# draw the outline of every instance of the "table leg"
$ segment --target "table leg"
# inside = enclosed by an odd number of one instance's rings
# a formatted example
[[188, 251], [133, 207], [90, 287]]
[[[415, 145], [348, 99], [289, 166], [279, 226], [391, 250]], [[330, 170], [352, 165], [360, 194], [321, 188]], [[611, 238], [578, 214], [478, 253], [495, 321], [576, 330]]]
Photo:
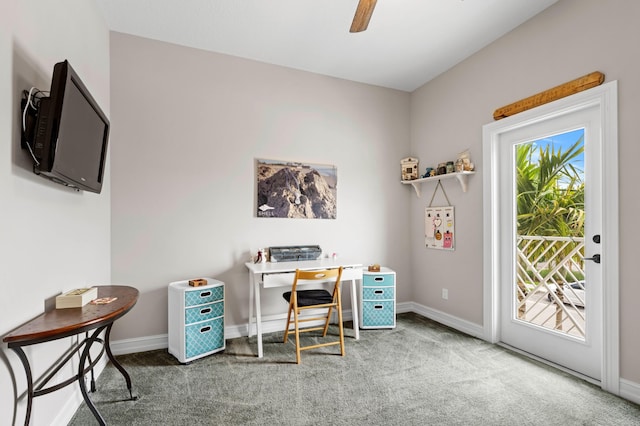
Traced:
[[132, 382], [130, 376], [124, 368], [116, 359], [113, 355], [110, 348], [110, 334], [113, 323], [112, 323], [107, 326], [105, 337], [105, 348], [108, 357], [114, 366], [118, 369], [125, 379], [130, 396], [130, 400], [135, 401], [138, 399], [138, 396], [133, 397], [132, 390]]
[[13, 347], [12, 349], [16, 352], [24, 367], [26, 375], [27, 381], [27, 404], [25, 418], [25, 426], [29, 425], [33, 399], [34, 393], [34, 388], [32, 375], [29, 362], [23, 350], [19, 347]]
[[77, 377], [79, 386], [85, 402], [96, 419], [101, 426], [105, 426], [106, 424], [105, 420], [100, 414], [88, 395], [84, 378], [85, 366], [86, 361], [89, 356], [90, 349], [93, 343], [98, 340], [98, 335], [103, 331], [106, 326], [104, 326], [96, 329], [89, 338], [86, 339], [85, 347], [80, 358]]
[[254, 279], [255, 310], [256, 308], [256, 330], [257, 334], [258, 354], [258, 358], [262, 358], [263, 356], [262, 328], [261, 319], [261, 308], [260, 291], [260, 287], [258, 281]]
[[248, 337], [252, 337], [252, 325], [254, 321], [253, 308], [253, 304], [255, 303], [254, 286], [254, 282], [255, 278], [253, 273], [249, 271], [249, 299], [250, 299], [249, 303], [249, 307], [248, 330]]
[[354, 278], [351, 282], [351, 293], [352, 311], [354, 335], [355, 339], [358, 340], [360, 336], [359, 333], [359, 320], [358, 301], [356, 284], [356, 280]]

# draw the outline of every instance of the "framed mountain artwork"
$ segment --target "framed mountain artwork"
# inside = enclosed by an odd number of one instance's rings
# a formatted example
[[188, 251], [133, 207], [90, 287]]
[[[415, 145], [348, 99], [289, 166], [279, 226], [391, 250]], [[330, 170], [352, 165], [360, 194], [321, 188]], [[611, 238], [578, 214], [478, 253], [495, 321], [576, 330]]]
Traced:
[[275, 160], [257, 159], [256, 164], [257, 194], [256, 205], [256, 217], [263, 218], [295, 218], [318, 219], [337, 219], [337, 171], [336, 166], [298, 162], [288, 162]]

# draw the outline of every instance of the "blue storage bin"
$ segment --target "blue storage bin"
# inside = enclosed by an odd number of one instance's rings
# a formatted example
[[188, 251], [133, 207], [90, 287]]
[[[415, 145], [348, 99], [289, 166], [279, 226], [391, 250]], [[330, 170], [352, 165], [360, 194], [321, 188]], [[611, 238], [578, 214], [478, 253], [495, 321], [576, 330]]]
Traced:
[[224, 321], [222, 317], [209, 321], [190, 325], [185, 328], [185, 338], [186, 358], [191, 358], [204, 353], [209, 353], [224, 346]]
[[219, 286], [212, 288], [204, 288], [200, 290], [188, 291], [185, 294], [185, 306], [192, 306], [204, 304], [223, 299], [224, 297], [224, 286]]
[[395, 325], [395, 309], [393, 301], [365, 301], [363, 304], [363, 325], [370, 327], [390, 327]]
[[395, 286], [395, 274], [374, 274], [376, 275], [363, 274], [363, 284], [365, 287], [372, 286], [376, 286], [378, 287], [383, 286]]
[[205, 321], [214, 318], [219, 317], [224, 315], [224, 305], [223, 300], [215, 303], [210, 304], [186, 309], [185, 312], [185, 324], [191, 324], [196, 322]]
[[390, 300], [394, 299], [394, 287], [364, 287], [362, 296], [364, 300]]

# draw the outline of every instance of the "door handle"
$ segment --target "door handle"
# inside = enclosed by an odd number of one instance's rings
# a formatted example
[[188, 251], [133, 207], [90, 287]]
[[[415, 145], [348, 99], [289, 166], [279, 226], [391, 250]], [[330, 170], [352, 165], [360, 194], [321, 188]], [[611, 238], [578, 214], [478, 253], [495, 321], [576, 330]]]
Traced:
[[600, 264], [601, 262], [601, 255], [599, 254], [594, 254], [593, 257], [587, 258], [582, 259], [585, 260], [591, 260], [595, 262], [596, 263]]

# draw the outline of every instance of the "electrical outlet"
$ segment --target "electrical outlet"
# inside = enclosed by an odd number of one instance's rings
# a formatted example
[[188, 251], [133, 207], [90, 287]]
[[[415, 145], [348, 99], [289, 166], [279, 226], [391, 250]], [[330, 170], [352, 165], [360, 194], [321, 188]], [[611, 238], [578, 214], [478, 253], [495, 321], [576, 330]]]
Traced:
[[442, 290], [442, 299], [447, 300], [448, 300], [448, 289], [444, 288]]

